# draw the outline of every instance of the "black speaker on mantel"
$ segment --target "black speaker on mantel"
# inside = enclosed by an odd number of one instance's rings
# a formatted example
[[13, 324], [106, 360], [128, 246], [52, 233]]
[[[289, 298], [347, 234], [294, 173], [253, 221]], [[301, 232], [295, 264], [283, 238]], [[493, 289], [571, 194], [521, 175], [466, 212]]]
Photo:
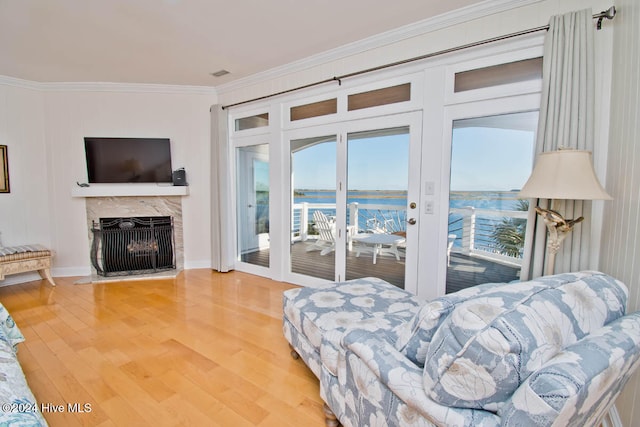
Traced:
[[174, 171], [173, 170], [172, 177], [173, 185], [176, 186], [186, 186], [188, 185], [186, 179], [186, 173], [184, 168], [181, 168]]

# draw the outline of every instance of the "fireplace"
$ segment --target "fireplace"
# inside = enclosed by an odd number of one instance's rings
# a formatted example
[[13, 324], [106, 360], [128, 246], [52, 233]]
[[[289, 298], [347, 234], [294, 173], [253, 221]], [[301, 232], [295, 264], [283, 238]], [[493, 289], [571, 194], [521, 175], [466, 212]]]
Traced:
[[175, 245], [173, 219], [168, 216], [155, 216], [151, 217], [132, 217], [100, 218], [99, 222], [94, 221], [91, 229], [93, 236], [91, 248], [91, 262], [98, 275], [105, 276], [113, 276], [154, 273], [169, 270], [174, 270], [176, 266], [174, 249]]
[[[87, 225], [89, 249], [87, 253], [91, 268], [90, 280], [94, 282], [127, 280], [134, 277], [139, 279], [159, 277], [175, 277], [184, 267], [183, 219], [181, 201], [182, 196], [166, 195], [147, 196], [143, 195], [129, 195], [125, 196], [93, 196], [85, 198], [87, 217]], [[154, 252], [156, 243], [152, 239], [142, 238], [136, 238], [133, 243], [127, 242], [120, 251], [132, 251], [131, 254], [138, 254], [134, 261], [138, 262], [147, 257], [146, 264], [142, 265], [140, 270], [126, 267], [118, 273], [109, 271], [117, 258], [109, 258], [106, 267], [102, 262], [106, 260], [101, 247], [93, 253], [94, 237], [93, 228], [97, 228], [106, 233], [110, 227], [116, 227], [121, 230], [119, 221], [109, 226], [107, 222], [121, 218], [125, 220], [124, 228], [130, 227], [126, 220], [131, 218], [154, 219], [153, 225], [154, 229], [165, 224], [158, 224], [158, 217], [168, 218], [173, 227], [171, 242], [172, 254], [169, 258], [174, 267], [170, 269], [166, 267], [167, 256], [159, 257], [143, 253], [150, 251]], [[170, 190], [189, 187], [166, 187]], [[107, 277], [97, 270], [107, 271]], [[92, 186], [88, 189], [97, 190], [96, 186]], [[158, 187], [164, 191], [165, 187]], [[127, 262], [132, 265], [132, 260]], [[155, 267], [151, 262], [156, 262]]]

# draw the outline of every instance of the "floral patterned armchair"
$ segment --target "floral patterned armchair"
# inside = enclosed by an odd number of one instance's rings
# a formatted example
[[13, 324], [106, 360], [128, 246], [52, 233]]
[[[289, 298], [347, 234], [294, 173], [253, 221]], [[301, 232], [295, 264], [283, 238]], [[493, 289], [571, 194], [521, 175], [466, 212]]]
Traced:
[[284, 332], [293, 348], [320, 379], [320, 393], [327, 405], [327, 424], [351, 426], [494, 426], [596, 425], [606, 413], [640, 361], [640, 312], [625, 316], [627, 289], [621, 282], [599, 272], [581, 272], [544, 277], [526, 282], [480, 285], [427, 302], [421, 302], [403, 291], [376, 279], [362, 279], [321, 288], [304, 288], [285, 292]]

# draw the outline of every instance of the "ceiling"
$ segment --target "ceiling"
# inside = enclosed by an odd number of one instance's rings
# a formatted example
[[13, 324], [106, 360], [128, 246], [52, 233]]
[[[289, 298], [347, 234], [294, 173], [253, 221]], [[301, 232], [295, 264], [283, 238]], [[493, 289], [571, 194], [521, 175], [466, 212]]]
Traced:
[[[404, 0], [397, 2], [380, 0], [165, 0], [0, 0], [0, 75], [38, 82], [99, 82], [209, 86], [216, 86], [280, 66], [400, 27], [454, 10], [482, 2], [475, 0]], [[231, 73], [217, 78], [209, 75], [223, 68]]]

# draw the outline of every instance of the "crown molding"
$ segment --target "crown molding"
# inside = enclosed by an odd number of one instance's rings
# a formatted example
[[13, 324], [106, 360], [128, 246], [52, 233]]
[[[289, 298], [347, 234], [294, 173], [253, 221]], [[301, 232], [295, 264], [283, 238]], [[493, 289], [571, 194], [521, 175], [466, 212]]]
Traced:
[[203, 86], [173, 85], [151, 84], [121, 83], [99, 82], [72, 82], [66, 83], [41, 83], [41, 89], [45, 91], [76, 91], [87, 92], [91, 91], [98, 92], [126, 92], [149, 93], [183, 94], [216, 95], [217, 91], [215, 87]]
[[24, 89], [37, 90], [41, 90], [40, 83], [35, 82], [27, 80], [6, 76], [0, 75], [0, 85], [12, 86]]
[[383, 46], [391, 44], [480, 18], [540, 2], [545, 0], [488, 0], [483, 2], [472, 5], [385, 32], [297, 61], [221, 85], [216, 87], [218, 94], [223, 94], [293, 73], [319, 66]]
[[32, 81], [6, 76], [0, 75], [0, 85], [5, 85], [17, 87], [25, 89], [36, 90], [48, 92], [67, 92], [71, 91], [86, 92], [124, 92], [147, 93], [180, 94], [211, 95], [217, 95], [216, 87], [202, 86], [172, 85], [150, 84], [120, 83], [98, 82], [59, 82], [53, 83]]

